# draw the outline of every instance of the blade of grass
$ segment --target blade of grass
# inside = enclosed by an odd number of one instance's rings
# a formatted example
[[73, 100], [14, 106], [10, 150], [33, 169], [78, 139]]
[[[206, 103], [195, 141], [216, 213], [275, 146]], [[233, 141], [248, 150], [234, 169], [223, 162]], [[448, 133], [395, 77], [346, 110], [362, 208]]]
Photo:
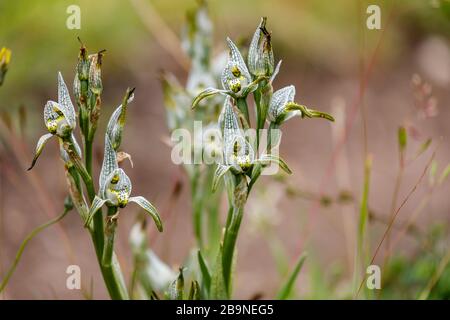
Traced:
[[[428, 161], [422, 173], [413, 187], [406, 196], [396, 211], [391, 220], [380, 241], [370, 262], [370, 265], [374, 263], [375, 259], [378, 254], [381, 247], [388, 233], [392, 227], [394, 223], [396, 218], [403, 207], [408, 201], [412, 195], [416, 190], [422, 181], [433, 161], [436, 154], [436, 150], [435, 150]], [[357, 298], [367, 276], [364, 276], [361, 282], [358, 290], [354, 298]]]
[[427, 285], [423, 291], [421, 293], [418, 299], [420, 300], [424, 300], [428, 299], [430, 293], [433, 288], [439, 280], [446, 267], [450, 261], [450, 250], [449, 250], [446, 255], [442, 258], [436, 271], [429, 281]]
[[16, 254], [15, 260], [10, 268], [7, 272], [0, 284], [0, 293], [5, 289], [19, 262], [22, 256], [23, 252], [30, 240], [32, 240], [35, 236], [48, 227], [58, 222], [63, 219], [70, 210], [68, 209], [64, 209], [63, 213], [60, 215], [39, 226], [30, 232], [28, 235], [23, 241]]
[[355, 257], [354, 279], [354, 283], [355, 291], [359, 279], [359, 275], [362, 270], [362, 267], [364, 263], [364, 259], [363, 256], [365, 240], [366, 236], [367, 224], [369, 213], [368, 202], [370, 182], [370, 178], [372, 163], [372, 157], [370, 154], [366, 156], [364, 171], [364, 176], [363, 191], [360, 208], [359, 222], [357, 238], [357, 251]]
[[282, 287], [277, 296], [277, 299], [282, 300], [286, 300], [290, 296], [296, 280], [300, 271], [301, 271], [302, 267], [307, 256], [307, 253], [303, 253], [299, 258], [291, 274], [284, 285]]
[[201, 272], [202, 276], [202, 285], [204, 285], [207, 291], [208, 292], [209, 292], [211, 284], [211, 276], [205, 261], [200, 251], [198, 251], [198, 259]]

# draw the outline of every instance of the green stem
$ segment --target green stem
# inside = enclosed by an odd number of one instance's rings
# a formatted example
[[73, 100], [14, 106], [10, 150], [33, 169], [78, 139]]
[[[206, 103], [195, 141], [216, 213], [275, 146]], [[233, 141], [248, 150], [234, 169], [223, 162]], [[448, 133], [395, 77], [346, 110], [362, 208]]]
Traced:
[[222, 253], [222, 272], [228, 298], [231, 298], [232, 292], [232, 272], [234, 253], [238, 234], [244, 212], [244, 208], [248, 192], [246, 177], [237, 175], [239, 176], [235, 176], [235, 184], [233, 204], [228, 213], [226, 229], [225, 230]]
[[224, 280], [228, 297], [231, 298], [231, 283], [233, 260], [236, 243], [239, 230], [244, 212], [243, 207], [234, 207], [231, 211], [232, 216], [228, 227], [225, 232], [223, 245], [222, 266]]
[[117, 226], [117, 221], [116, 217], [114, 217], [117, 212], [117, 207], [112, 206], [108, 208], [107, 219], [107, 224], [105, 230], [105, 235], [106, 241], [104, 242], [104, 246], [102, 260], [102, 265], [105, 267], [110, 267], [111, 265], [114, 246], [115, 235]]
[[92, 178], [92, 159], [93, 145], [93, 141], [87, 137], [86, 136], [85, 145], [85, 162], [86, 170]]
[[212, 182], [214, 177], [215, 169], [213, 166], [209, 166], [207, 169], [206, 179], [204, 189], [205, 191], [211, 194], [205, 199], [206, 204], [204, 205], [208, 213], [208, 240], [209, 246], [208, 251], [209, 257], [216, 257], [219, 246], [221, 233], [221, 229], [219, 215], [219, 208], [222, 191], [221, 193], [219, 189], [215, 193], [211, 193], [212, 187]]
[[[95, 248], [97, 259], [101, 269], [105, 284], [112, 299], [117, 300], [122, 300], [129, 299], [128, 294], [118, 260], [112, 252], [111, 265], [106, 267], [102, 263], [104, 242], [103, 215], [98, 213], [94, 215], [93, 222], [93, 229], [91, 233], [91, 237]], [[74, 154], [73, 145], [71, 142], [70, 147], [70, 155], [78, 172], [82, 178], [86, 188], [91, 203], [95, 196], [95, 190], [91, 176], [87, 171], [80, 159]]]
[[[271, 122], [268, 129], [267, 136], [267, 148], [266, 152], [269, 154], [271, 154], [272, 144], [276, 145], [278, 144], [278, 141], [274, 141], [272, 139], [273, 134], [273, 130], [279, 130], [279, 125], [273, 122]], [[279, 139], [279, 138], [280, 137], [276, 138]], [[279, 132], [277, 135], [278, 136]], [[273, 143], [275, 142], [275, 144]]]
[[254, 97], [256, 109], [257, 127], [257, 149], [259, 149], [260, 137], [260, 130], [264, 128], [266, 118], [270, 102], [272, 96], [273, 90], [271, 83], [267, 80], [262, 80], [258, 85], [257, 89], [254, 93]]

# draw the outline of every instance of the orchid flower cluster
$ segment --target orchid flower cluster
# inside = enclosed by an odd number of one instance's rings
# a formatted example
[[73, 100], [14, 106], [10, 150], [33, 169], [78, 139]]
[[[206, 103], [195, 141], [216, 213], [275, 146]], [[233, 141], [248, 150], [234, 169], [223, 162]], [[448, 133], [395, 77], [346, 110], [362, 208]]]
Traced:
[[[198, 7], [187, 13], [187, 22], [183, 29], [181, 42], [183, 50], [190, 61], [190, 68], [185, 86], [181, 85], [173, 75], [167, 72], [162, 73], [161, 80], [166, 111], [167, 125], [172, 136], [171, 144], [175, 141], [176, 130], [194, 132], [190, 146], [191, 160], [198, 154], [203, 155], [207, 153], [221, 153], [220, 143], [213, 138], [218, 135], [219, 130], [216, 119], [220, 113], [223, 98], [219, 96], [206, 102], [199, 108], [192, 112], [189, 107], [193, 98], [206, 87], [216, 86], [220, 81], [221, 66], [225, 65], [226, 52], [222, 52], [213, 57], [213, 26], [208, 14], [208, 9], [205, 1], [199, 1]], [[214, 256], [218, 248], [217, 244], [220, 238], [220, 227], [218, 222], [220, 198], [220, 192], [207, 198], [203, 196], [211, 191], [214, 173], [214, 164], [201, 163], [197, 164], [192, 162], [188, 163], [182, 162], [183, 168], [187, 175], [190, 183], [190, 189], [192, 201], [192, 217], [194, 233], [198, 247], [206, 250]], [[199, 133], [195, 133], [195, 123], [201, 123], [202, 129]]]
[[[252, 187], [261, 174], [263, 169], [273, 163], [290, 175], [291, 171], [283, 160], [273, 152], [280, 142], [281, 136], [278, 129], [285, 121], [295, 116], [313, 118], [317, 117], [334, 121], [333, 117], [329, 114], [311, 109], [295, 102], [295, 87], [291, 85], [273, 92], [273, 82], [280, 70], [281, 60], [275, 65], [270, 32], [266, 28], [267, 19], [263, 17], [253, 36], [248, 52], [247, 65], [238, 48], [231, 39], [227, 37], [227, 44], [229, 49], [228, 60], [222, 72], [221, 77], [222, 88], [207, 87], [193, 99], [192, 108], [196, 108], [205, 98], [215, 96], [219, 94], [226, 97], [218, 122], [222, 133], [223, 144], [222, 148], [223, 156], [217, 166], [214, 177], [213, 190], [217, 188], [220, 179], [224, 177], [229, 199], [229, 212], [213, 276], [219, 284], [211, 284], [207, 291], [209, 296], [213, 298], [230, 298], [232, 293], [232, 267], [234, 259], [235, 246], [240, 225], [243, 217], [245, 204]], [[247, 98], [252, 92], [254, 100], [256, 119], [256, 144], [243, 131], [251, 128], [251, 121], [248, 107]], [[269, 122], [265, 149], [260, 144], [266, 121]], [[258, 157], [258, 152], [261, 148], [264, 153]]]
[[[82, 43], [74, 83], [74, 94], [78, 107], [78, 116], [75, 110], [62, 74], [58, 72], [58, 101], [47, 101], [44, 108], [44, 120], [48, 133], [43, 135], [38, 141], [34, 157], [29, 170], [34, 167], [46, 143], [53, 137], [57, 138], [60, 148], [61, 157], [64, 162], [71, 203], [78, 211], [91, 235], [104, 280], [111, 297], [115, 299], [128, 299], [129, 295], [114, 250], [114, 240], [119, 208], [123, 208], [130, 202], [136, 203], [148, 214], [152, 217], [159, 232], [163, 229], [160, 217], [156, 209], [148, 200], [141, 196], [131, 196], [132, 183], [123, 169], [119, 167], [119, 162], [130, 156], [119, 150], [121, 143], [128, 105], [134, 100], [134, 89], [127, 89], [121, 105], [115, 110], [109, 120], [105, 136], [104, 158], [99, 177], [98, 193], [93, 183], [92, 164], [92, 146], [100, 114], [101, 106], [102, 81], [101, 76], [101, 62], [104, 51], [88, 56], [86, 48]], [[77, 124], [77, 117], [79, 121], [85, 156], [83, 161], [81, 149], [75, 137], [75, 131]], [[104, 216], [101, 209], [105, 204], [108, 209], [106, 221], [104, 226]], [[83, 190], [87, 192], [87, 201]], [[81, 179], [84, 183], [84, 188], [81, 183]]]

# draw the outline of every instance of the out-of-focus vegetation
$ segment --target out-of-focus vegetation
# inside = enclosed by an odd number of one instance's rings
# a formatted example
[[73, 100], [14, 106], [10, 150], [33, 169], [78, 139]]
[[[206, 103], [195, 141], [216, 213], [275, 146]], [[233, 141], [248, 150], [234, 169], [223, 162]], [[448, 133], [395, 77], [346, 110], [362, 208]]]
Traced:
[[[160, 69], [174, 73], [184, 87], [188, 67], [173, 56], [184, 56], [181, 40], [174, 49], [161, 35], [169, 32], [179, 38], [188, 11], [195, 5], [195, 1], [133, 0], [113, 1], [31, 1], [0, 1], [0, 45], [11, 49], [13, 55], [6, 78], [0, 90], [0, 112], [9, 122], [19, 115], [21, 126], [26, 113], [27, 125], [22, 128], [31, 142], [42, 125], [41, 112], [47, 98], [54, 95], [54, 76], [57, 69], [72, 80], [79, 36], [92, 52], [106, 49], [103, 71], [105, 93], [103, 108], [108, 109], [121, 100], [123, 85], [144, 84], [136, 90], [144, 95], [147, 103], [134, 106], [155, 113], [163, 114], [162, 92], [157, 82]], [[374, 1], [343, 0], [332, 4], [327, 0], [279, 1], [213, 1], [208, 2], [214, 29], [214, 55], [225, 50], [225, 35], [240, 39], [239, 44], [251, 42], [248, 36], [262, 16], [268, 16], [277, 58], [283, 57], [284, 82], [294, 79], [310, 88], [303, 78], [310, 75], [316, 83], [337, 83], [359, 76], [362, 64], [369, 64], [371, 55], [376, 52], [377, 83], [385, 84], [383, 76], [402, 63], [409, 77], [417, 72], [418, 48], [429, 39], [448, 49], [450, 36], [450, 0], [375, 1], [382, 9], [382, 31], [370, 31], [365, 28], [366, 7]], [[450, 276], [448, 238], [449, 214], [437, 212], [445, 217], [438, 224], [421, 229], [413, 220], [410, 225], [398, 224], [414, 243], [408, 249], [397, 246], [384, 261], [381, 253], [377, 259], [382, 267], [382, 292], [362, 291], [361, 298], [450, 299]], [[355, 206], [358, 213], [360, 202], [367, 206], [368, 231], [365, 262], [369, 261], [377, 244], [406, 191], [394, 196], [392, 208], [379, 213], [379, 207], [392, 200], [378, 199], [370, 189], [364, 197], [362, 177], [352, 191], [342, 190], [330, 195], [288, 186], [284, 191], [293, 198], [319, 203], [321, 209], [339, 214], [340, 206]], [[353, 298], [352, 268], [340, 258], [328, 264], [327, 253], [315, 252], [310, 251], [305, 272], [308, 285], [288, 296], [292, 298]], [[254, 195], [264, 215], [255, 218], [263, 227], [259, 231], [268, 245], [279, 280], [286, 279], [291, 269], [295, 270], [284, 233], [277, 229], [280, 220], [301, 218], [299, 233], [303, 237], [306, 208], [296, 209], [298, 216], [272, 215], [268, 208], [276, 210], [280, 206], [266, 203], [269, 194], [281, 198], [275, 191], [262, 186]], [[376, 123], [391, 121], [400, 126], [399, 149], [405, 148], [407, 135], [410, 163], [430, 149], [431, 140], [419, 127], [428, 127], [425, 122], [411, 124], [412, 116], [397, 119], [391, 114], [380, 113], [368, 121]], [[431, 85], [414, 76], [411, 102], [418, 90], [423, 95], [416, 104], [425, 117], [435, 117], [436, 102], [432, 96]], [[81, 7], [81, 30], [66, 29], [66, 8], [73, 3]], [[417, 211], [425, 215], [431, 202], [431, 192], [417, 195], [420, 210], [402, 210], [399, 220], [404, 221]], [[385, 173], [375, 153], [370, 182]], [[435, 179], [439, 184], [439, 190], [448, 188], [448, 181], [439, 181], [445, 171], [441, 168]], [[351, 158], [351, 171], [364, 172], [359, 159]], [[397, 86], [402, 94], [409, 83], [396, 82], [387, 85]], [[159, 259], [151, 250], [152, 256], [135, 257], [136, 261]], [[438, 95], [449, 88], [445, 81], [437, 85]], [[303, 147], [301, 141], [288, 145], [292, 152]], [[394, 145], [378, 139], [374, 133], [368, 137], [388, 147]], [[414, 182], [400, 178], [406, 190]], [[410, 171], [417, 175], [423, 168], [419, 158], [419, 166]], [[448, 137], [442, 137], [441, 151], [448, 143]], [[445, 131], [445, 126], [434, 123], [439, 133]], [[314, 95], [320, 98], [322, 88], [316, 86]], [[440, 158], [439, 165], [444, 167], [449, 158]], [[395, 187], [387, 180], [383, 184], [390, 190]], [[6, 61], [6, 50], [0, 54], [0, 61]], [[436, 160], [427, 170], [436, 172]], [[403, 166], [399, 165], [399, 176], [405, 175]], [[396, 102], [391, 103], [392, 114], [396, 112]], [[327, 238], [327, 232], [320, 230], [320, 237]], [[444, 115], [448, 106], [440, 102]], [[435, 186], [431, 182], [425, 190], [433, 190]], [[339, 218], [332, 215], [327, 223]], [[433, 144], [441, 138], [433, 136]], [[304, 154], [317, 152], [305, 149]], [[397, 169], [397, 162], [388, 165]], [[175, 271], [167, 267], [167, 274]], [[436, 67], [445, 71], [445, 65]], [[274, 295], [278, 289], [270, 288]], [[380, 43], [383, 50], [376, 50]], [[398, 225], [392, 229], [398, 231]]]
[[[14, 52], [15, 58], [13, 62], [14, 73], [10, 74], [6, 89], [0, 92], [1, 110], [15, 108], [23, 103], [33, 110], [42, 104], [41, 97], [49, 93], [53, 78], [53, 70], [60, 68], [64, 75], [74, 71], [69, 61], [76, 61], [73, 53], [78, 47], [77, 36], [91, 45], [90, 50], [95, 51], [106, 48], [108, 64], [104, 71], [109, 77], [104, 87], [111, 87], [121, 79], [133, 77], [133, 71], [143, 67], [160, 68], [159, 59], [167, 54], [149, 33], [138, 12], [139, 8], [135, 4], [142, 0], [118, 1], [55, 1], [47, 0], [33, 2], [23, 1], [1, 1], [0, 41]], [[313, 68], [317, 71], [332, 74], [349, 72], [356, 64], [355, 56], [358, 52], [358, 35], [365, 22], [365, 12], [368, 2], [347, 0], [331, 5], [328, 1], [316, 0], [292, 1], [210, 1], [209, 5], [215, 25], [215, 35], [245, 36], [244, 30], [252, 29], [261, 16], [270, 15], [270, 20], [283, 22], [270, 26], [279, 55], [285, 57], [286, 62], [295, 58], [288, 66], [296, 69]], [[433, 1], [414, 0], [410, 1], [377, 1], [382, 8], [383, 27], [387, 23], [392, 23], [387, 34], [381, 59], [388, 59], [404, 54], [415, 40], [428, 33], [450, 36], [449, 10], [449, 0]], [[194, 1], [151, 1], [147, 1], [172, 31], [178, 34], [185, 20], [185, 12], [192, 7]], [[67, 7], [73, 3], [81, 7], [81, 30], [66, 29]], [[371, 40], [376, 40], [378, 35], [366, 33], [369, 38], [365, 41], [368, 47], [374, 46]], [[389, 14], [390, 10], [395, 10], [395, 21], [390, 21]], [[439, 9], [431, 6], [435, 2], [440, 4]], [[172, 60], [165, 65], [176, 66]], [[21, 95], [20, 102], [14, 97]]]

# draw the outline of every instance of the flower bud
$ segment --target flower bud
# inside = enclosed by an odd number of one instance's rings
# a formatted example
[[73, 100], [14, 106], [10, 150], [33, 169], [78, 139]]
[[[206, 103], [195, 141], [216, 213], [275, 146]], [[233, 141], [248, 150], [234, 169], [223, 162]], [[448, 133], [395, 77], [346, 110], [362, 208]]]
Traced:
[[87, 54], [87, 50], [83, 43], [81, 41], [79, 37], [78, 39], [81, 44], [80, 50], [78, 58], [78, 61], [76, 69], [77, 73], [77, 76], [80, 81], [87, 81], [89, 78], [89, 59]]
[[2, 85], [6, 73], [8, 69], [8, 66], [10, 62], [11, 56], [11, 51], [8, 49], [4, 47], [0, 50], [0, 85]]
[[104, 53], [104, 49], [96, 54], [93, 54], [89, 56], [89, 90], [94, 94], [98, 96], [101, 95], [103, 87], [102, 88], [101, 72], [102, 58]]
[[285, 87], [274, 92], [269, 106], [268, 116], [269, 122], [279, 123], [286, 120], [291, 117], [302, 113], [299, 111], [295, 111], [287, 112], [286, 107], [287, 104], [294, 101], [295, 93], [295, 87], [292, 85]]
[[120, 146], [122, 139], [123, 129], [125, 124], [126, 116], [126, 112], [128, 104], [133, 101], [134, 97], [134, 92], [135, 88], [128, 88], [124, 97], [122, 103], [113, 113], [108, 123], [107, 130], [106, 132], [112, 144], [114, 150], [117, 151]]
[[274, 71], [274, 59], [271, 41], [271, 34], [267, 31], [266, 26], [266, 22], [267, 18], [263, 17], [258, 27], [255, 32], [251, 43], [249, 48], [248, 59], [248, 64], [249, 70], [252, 75], [256, 77], [261, 76], [271, 76]]

